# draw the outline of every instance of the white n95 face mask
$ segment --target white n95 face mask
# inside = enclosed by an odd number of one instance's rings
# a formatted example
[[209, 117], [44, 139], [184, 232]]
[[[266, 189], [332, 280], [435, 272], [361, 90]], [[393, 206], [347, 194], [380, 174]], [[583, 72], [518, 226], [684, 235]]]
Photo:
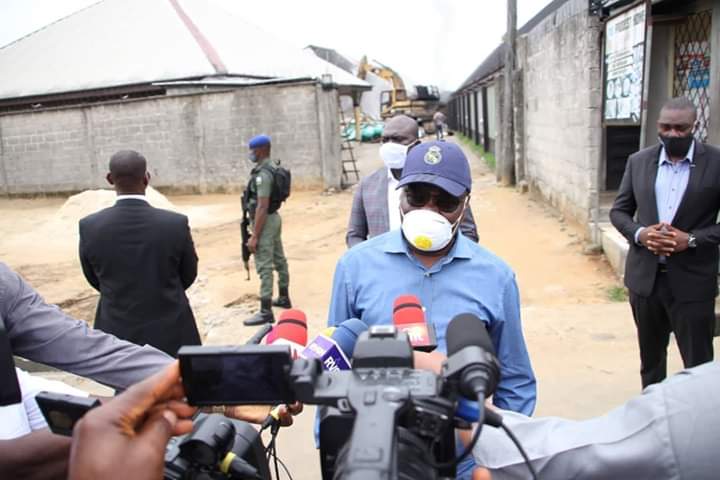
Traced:
[[403, 215], [401, 209], [401, 215], [402, 221], [401, 228], [404, 236], [411, 245], [420, 251], [433, 252], [441, 250], [449, 244], [453, 237], [457, 226], [452, 224], [443, 216], [431, 210], [423, 209], [417, 209], [409, 212]]
[[405, 163], [408, 147], [401, 144], [390, 142], [386, 142], [381, 145], [379, 150], [380, 156], [387, 168], [394, 169], [402, 169]]

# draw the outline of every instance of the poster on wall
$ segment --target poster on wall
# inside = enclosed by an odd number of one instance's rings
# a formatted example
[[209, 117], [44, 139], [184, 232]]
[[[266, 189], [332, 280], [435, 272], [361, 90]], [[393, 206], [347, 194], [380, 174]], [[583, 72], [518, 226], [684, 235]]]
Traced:
[[604, 117], [606, 121], [614, 121], [639, 124], [641, 119], [641, 112], [646, 24], [646, 7], [644, 3], [609, 20], [606, 25], [605, 46], [605, 102]]

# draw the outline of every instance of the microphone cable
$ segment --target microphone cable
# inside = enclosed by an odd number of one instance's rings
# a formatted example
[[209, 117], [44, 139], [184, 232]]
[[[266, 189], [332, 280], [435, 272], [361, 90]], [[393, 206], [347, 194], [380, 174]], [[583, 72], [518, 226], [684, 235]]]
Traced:
[[272, 459], [275, 471], [275, 478], [279, 480], [280, 479], [279, 472], [279, 466], [283, 466], [282, 467], [289, 480], [294, 480], [288, 468], [278, 456], [277, 451], [277, 444], [276, 440], [279, 429], [279, 423], [278, 426], [271, 428], [271, 439], [265, 450], [266, 457], [266, 461], [269, 465], [272, 457]]
[[[448, 468], [456, 466], [466, 458], [471, 453], [479, 439], [483, 423], [496, 428], [502, 428], [522, 455], [523, 459], [529, 470], [533, 480], [537, 480], [538, 476], [527, 454], [519, 441], [509, 428], [503, 422], [501, 416], [492, 410], [482, 408], [483, 418], [479, 419], [478, 425], [469, 444], [461, 454], [452, 461], [444, 463], [437, 463], [432, 460], [432, 454], [431, 450], [427, 451], [427, 461], [433, 468], [440, 469]], [[483, 405], [484, 399], [484, 395], [478, 395], [478, 404]]]

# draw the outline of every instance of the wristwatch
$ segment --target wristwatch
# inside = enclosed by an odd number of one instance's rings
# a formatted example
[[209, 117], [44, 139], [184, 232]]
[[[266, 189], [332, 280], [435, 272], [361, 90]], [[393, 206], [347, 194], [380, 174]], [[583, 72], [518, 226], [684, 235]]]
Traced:
[[697, 246], [696, 238], [694, 234], [693, 233], [689, 233], [688, 236], [688, 247], [691, 248], [696, 248]]

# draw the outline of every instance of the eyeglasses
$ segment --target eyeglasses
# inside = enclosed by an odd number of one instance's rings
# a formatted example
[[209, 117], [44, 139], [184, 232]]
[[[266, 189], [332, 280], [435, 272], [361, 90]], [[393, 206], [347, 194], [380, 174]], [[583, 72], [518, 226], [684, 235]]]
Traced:
[[429, 203], [431, 199], [436, 207], [441, 211], [447, 213], [452, 213], [456, 211], [463, 202], [464, 198], [456, 197], [441, 189], [427, 184], [411, 184], [406, 186], [404, 190], [408, 204], [412, 207], [417, 208], [423, 207]]

